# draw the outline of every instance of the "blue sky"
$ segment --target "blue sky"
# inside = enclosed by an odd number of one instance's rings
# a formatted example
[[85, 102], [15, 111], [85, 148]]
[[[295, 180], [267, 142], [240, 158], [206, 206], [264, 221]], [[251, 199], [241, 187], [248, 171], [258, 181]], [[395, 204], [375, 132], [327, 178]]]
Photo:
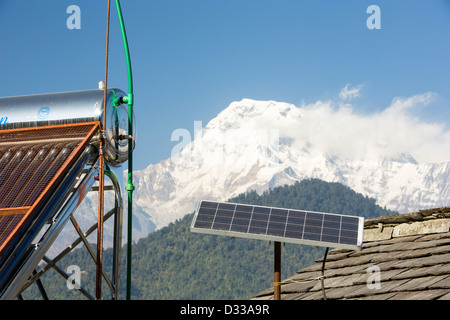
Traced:
[[[177, 142], [170, 141], [171, 133], [178, 128], [185, 128], [193, 133], [194, 120], [202, 121], [204, 125], [232, 102], [245, 98], [282, 101], [299, 105], [320, 100], [337, 99], [342, 88], [360, 86], [360, 96], [351, 102], [355, 113], [371, 114], [387, 108], [395, 97], [408, 97], [429, 92], [436, 92], [436, 100], [425, 108], [413, 111], [425, 121], [438, 121], [450, 126], [450, 0], [348, 0], [342, 1], [326, 0], [121, 0], [128, 35], [133, 65], [136, 101], [135, 108], [138, 134], [134, 168], [139, 169], [168, 158]], [[0, 23], [2, 38], [0, 66], [2, 73], [0, 96], [7, 96], [90, 89], [94, 89], [104, 76], [105, 32], [107, 0], [0, 0]], [[116, 11], [113, 5], [111, 13], [111, 34], [109, 76], [109, 86], [127, 90], [126, 66]], [[81, 10], [81, 30], [68, 30], [66, 8], [77, 4]], [[371, 16], [365, 12], [370, 5], [378, 5], [381, 11], [381, 29], [368, 30], [366, 20]]]

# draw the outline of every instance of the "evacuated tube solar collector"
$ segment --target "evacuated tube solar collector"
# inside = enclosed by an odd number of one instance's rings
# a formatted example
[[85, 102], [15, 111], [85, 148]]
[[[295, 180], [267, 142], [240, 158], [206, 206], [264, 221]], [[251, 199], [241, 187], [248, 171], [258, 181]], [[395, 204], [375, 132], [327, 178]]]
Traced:
[[[133, 137], [128, 134], [128, 110], [123, 106], [125, 94], [119, 89], [109, 89], [106, 93], [106, 103], [104, 103], [105, 90], [80, 91], [21, 96], [0, 98], [0, 178], [2, 182], [0, 192], [0, 299], [13, 299], [19, 294], [26, 283], [30, 273], [44, 256], [66, 223], [93, 185], [99, 169], [95, 164], [99, 155], [99, 142], [101, 136], [105, 142], [103, 152], [106, 163], [113, 166], [118, 165], [128, 160], [128, 142]], [[115, 220], [115, 238], [121, 237], [121, 222]], [[115, 214], [118, 220], [122, 212], [118, 210]], [[37, 237], [40, 232], [46, 230], [41, 237]], [[120, 259], [120, 254], [116, 254], [116, 260]]]
[[[108, 164], [115, 166], [127, 161], [128, 157], [128, 145], [129, 141], [128, 130], [128, 110], [123, 106], [121, 98], [126, 96], [124, 92], [118, 89], [108, 89], [107, 94], [106, 110], [104, 110], [104, 90], [91, 90], [33, 95], [20, 96], [0, 98], [0, 130], [67, 124], [93, 122], [97, 121], [101, 122], [105, 132], [105, 149], [106, 155], [105, 159]], [[106, 112], [106, 123], [103, 124], [103, 113]]]

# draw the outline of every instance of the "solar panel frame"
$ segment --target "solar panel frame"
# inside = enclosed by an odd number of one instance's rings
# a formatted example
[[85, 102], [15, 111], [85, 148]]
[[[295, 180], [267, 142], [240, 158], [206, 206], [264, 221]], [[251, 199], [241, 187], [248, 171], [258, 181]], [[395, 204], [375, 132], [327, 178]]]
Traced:
[[291, 209], [224, 202], [201, 200], [197, 207], [191, 225], [191, 232], [264, 240], [348, 249], [360, 249], [363, 243], [364, 218], [357, 216], [328, 213], [306, 210]]

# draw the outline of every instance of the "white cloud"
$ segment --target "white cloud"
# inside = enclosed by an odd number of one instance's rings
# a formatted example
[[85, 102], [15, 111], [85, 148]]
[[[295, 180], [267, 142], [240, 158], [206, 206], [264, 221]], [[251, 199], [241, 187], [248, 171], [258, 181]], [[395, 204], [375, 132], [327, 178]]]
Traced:
[[391, 105], [383, 112], [388, 113], [401, 113], [409, 109], [420, 106], [426, 106], [435, 100], [438, 94], [432, 92], [428, 92], [428, 93], [417, 95], [407, 98], [403, 98], [397, 97], [393, 99]]
[[346, 84], [344, 88], [340, 90], [339, 97], [344, 100], [350, 100], [352, 99], [360, 96], [360, 90], [362, 89], [362, 85], [358, 85], [351, 88], [350, 89], [350, 84]]
[[368, 161], [398, 158], [403, 155], [411, 155], [419, 162], [435, 162], [450, 160], [450, 132], [443, 123], [433, 123], [427, 122], [414, 115], [414, 109], [428, 105], [435, 100], [437, 94], [430, 92], [406, 98], [393, 98], [391, 105], [378, 113], [366, 114], [355, 113], [352, 105], [348, 103], [344, 105], [337, 101], [320, 101], [298, 108], [299, 115], [294, 123], [280, 124], [280, 136], [287, 136], [293, 140], [297, 148], [312, 148], [319, 153], [325, 153], [343, 159]]
[[[324, 101], [318, 100], [309, 104], [304, 104], [298, 107], [290, 104], [271, 101], [258, 101], [247, 99], [233, 103], [216, 118], [206, 125], [203, 137], [203, 152], [214, 152], [214, 156], [226, 144], [228, 152], [232, 151], [236, 158], [245, 153], [249, 146], [255, 145], [255, 134], [261, 131], [268, 133], [275, 129], [281, 143], [288, 146], [278, 146], [279, 152], [291, 152], [298, 157], [306, 156], [319, 159], [322, 155], [334, 157], [346, 161], [379, 161], [412, 157], [419, 163], [450, 161], [450, 131], [445, 124], [428, 122], [417, 116], [417, 109], [428, 106], [437, 99], [437, 93], [429, 92], [408, 97], [394, 98], [389, 106], [380, 111], [367, 114], [355, 111], [356, 107], [349, 102], [344, 103], [339, 99]], [[347, 96], [357, 96], [360, 89], [346, 87]]]

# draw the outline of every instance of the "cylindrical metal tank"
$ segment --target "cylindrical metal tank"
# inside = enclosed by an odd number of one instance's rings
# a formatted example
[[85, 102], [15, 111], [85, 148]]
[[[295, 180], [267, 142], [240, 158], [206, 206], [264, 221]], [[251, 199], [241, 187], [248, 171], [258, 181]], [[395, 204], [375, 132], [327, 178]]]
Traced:
[[[21, 96], [9, 97], [0, 98], [0, 130], [31, 127], [56, 125], [72, 123], [81, 123], [97, 121], [103, 122], [104, 102], [104, 89], [99, 90], [91, 90]], [[129, 145], [128, 132], [128, 112], [126, 107], [120, 104], [116, 103], [121, 97], [126, 96], [124, 92], [118, 89], [107, 89], [106, 117], [106, 122], [103, 126], [105, 133], [105, 142], [106, 146], [105, 150], [107, 163], [114, 166], [124, 162], [128, 159], [128, 149]]]

